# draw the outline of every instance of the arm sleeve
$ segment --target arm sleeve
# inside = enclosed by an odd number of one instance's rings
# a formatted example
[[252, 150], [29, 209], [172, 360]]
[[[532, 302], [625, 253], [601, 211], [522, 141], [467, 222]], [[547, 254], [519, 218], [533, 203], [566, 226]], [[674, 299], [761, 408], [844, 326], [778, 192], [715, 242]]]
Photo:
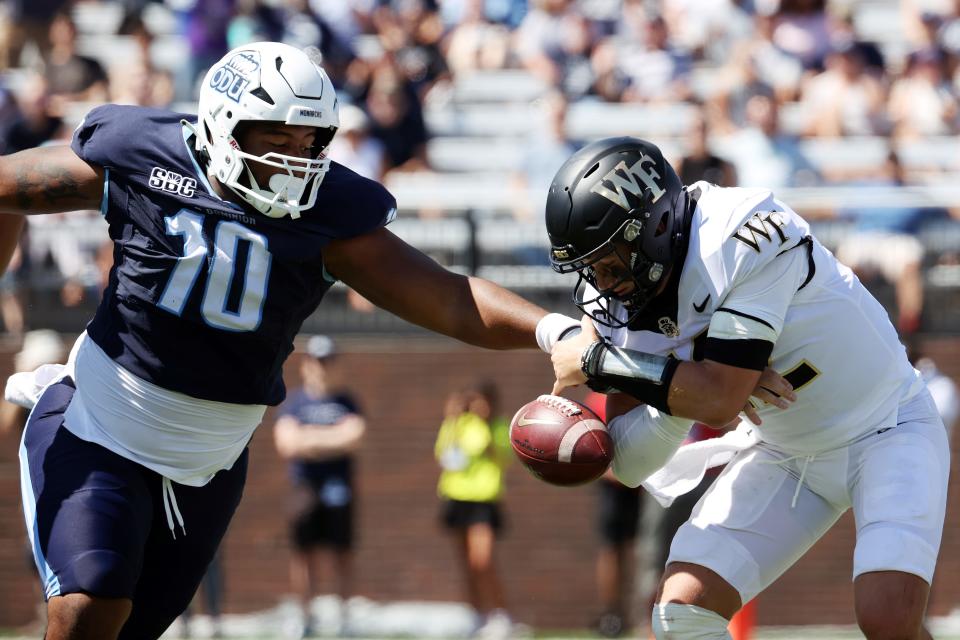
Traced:
[[733, 288], [711, 318], [704, 353], [706, 359], [743, 368], [763, 370], [782, 329], [787, 311], [797, 291], [807, 279], [811, 268], [808, 245], [804, 243], [783, 253], [743, 280]]
[[641, 405], [611, 420], [607, 426], [614, 444], [613, 472], [622, 483], [631, 487], [637, 487], [647, 478], [665, 464], [679, 448], [693, 424], [692, 420], [674, 417], [646, 405]]

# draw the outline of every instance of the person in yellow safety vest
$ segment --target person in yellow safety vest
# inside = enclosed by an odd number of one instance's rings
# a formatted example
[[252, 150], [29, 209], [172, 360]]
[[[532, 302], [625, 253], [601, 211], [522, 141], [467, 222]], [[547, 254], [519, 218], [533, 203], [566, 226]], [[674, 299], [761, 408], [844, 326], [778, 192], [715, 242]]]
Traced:
[[496, 414], [497, 395], [495, 386], [485, 382], [473, 390], [453, 392], [446, 401], [445, 418], [440, 428], [435, 446], [435, 455], [442, 468], [437, 491], [443, 502], [441, 513], [443, 525], [451, 534], [465, 580], [468, 600], [476, 613], [473, 636], [486, 638], [507, 637], [514, 625], [506, 609], [503, 589], [495, 562], [495, 541], [503, 526], [500, 502], [504, 486], [503, 470], [512, 459], [508, 420]]

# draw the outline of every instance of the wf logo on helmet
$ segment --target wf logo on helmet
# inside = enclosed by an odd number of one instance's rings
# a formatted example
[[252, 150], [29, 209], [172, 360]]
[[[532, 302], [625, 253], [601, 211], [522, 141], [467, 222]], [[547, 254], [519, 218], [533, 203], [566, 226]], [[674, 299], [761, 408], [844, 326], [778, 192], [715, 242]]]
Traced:
[[[625, 191], [636, 197], [642, 197], [642, 192], [645, 187], [650, 190], [652, 196], [651, 203], [657, 202], [665, 193], [665, 189], [655, 181], [661, 177], [654, 167], [657, 161], [645, 154], [629, 168], [625, 162], [621, 161], [599, 181], [591, 187], [590, 192], [598, 194], [613, 202], [625, 210], [630, 211], [632, 207], [628, 203]], [[613, 191], [605, 185], [609, 181], [613, 187]], [[646, 163], [654, 166], [644, 167]]]
[[245, 89], [251, 82], [251, 76], [257, 72], [260, 67], [258, 57], [248, 52], [242, 52], [230, 58], [223, 66], [216, 69], [211, 77], [210, 86], [218, 92], [224, 94], [235, 102], [239, 102], [240, 97]]

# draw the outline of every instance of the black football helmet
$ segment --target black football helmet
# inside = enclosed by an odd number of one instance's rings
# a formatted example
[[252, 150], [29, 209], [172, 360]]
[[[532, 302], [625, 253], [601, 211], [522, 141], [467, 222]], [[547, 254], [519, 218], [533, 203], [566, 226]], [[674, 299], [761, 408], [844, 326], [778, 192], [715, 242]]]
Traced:
[[[573, 296], [575, 304], [601, 324], [613, 327], [627, 326], [654, 297], [681, 251], [683, 243], [683, 222], [688, 200], [683, 184], [673, 168], [667, 163], [658, 147], [647, 141], [630, 137], [614, 137], [593, 142], [572, 155], [557, 172], [549, 191], [546, 206], [546, 225], [551, 244], [550, 258], [554, 270], [561, 273], [578, 272], [579, 277]], [[598, 260], [615, 253], [623, 263], [623, 277], [602, 291], [598, 284], [593, 266]], [[610, 306], [613, 301], [621, 303], [628, 311], [626, 320], [617, 320]], [[615, 293], [627, 279], [632, 279], [633, 289], [621, 296]], [[590, 284], [599, 294], [586, 299], [586, 283]]]

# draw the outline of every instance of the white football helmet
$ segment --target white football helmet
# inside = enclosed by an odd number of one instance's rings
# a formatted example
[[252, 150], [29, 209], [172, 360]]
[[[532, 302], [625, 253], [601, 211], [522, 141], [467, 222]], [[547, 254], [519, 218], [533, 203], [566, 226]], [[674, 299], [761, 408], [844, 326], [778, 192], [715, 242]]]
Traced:
[[[282, 43], [260, 42], [241, 46], [229, 52], [207, 72], [200, 90], [196, 149], [208, 157], [207, 172], [242, 197], [259, 211], [271, 217], [279, 218], [289, 214], [294, 219], [315, 204], [318, 188], [331, 163], [323, 153], [339, 126], [338, 103], [334, 87], [319, 63], [319, 50], [301, 50]], [[242, 151], [232, 134], [240, 121], [270, 121], [318, 127], [312, 157], [307, 159], [272, 152], [259, 157]], [[277, 169], [266, 186], [257, 184], [248, 163], [261, 163]]]

